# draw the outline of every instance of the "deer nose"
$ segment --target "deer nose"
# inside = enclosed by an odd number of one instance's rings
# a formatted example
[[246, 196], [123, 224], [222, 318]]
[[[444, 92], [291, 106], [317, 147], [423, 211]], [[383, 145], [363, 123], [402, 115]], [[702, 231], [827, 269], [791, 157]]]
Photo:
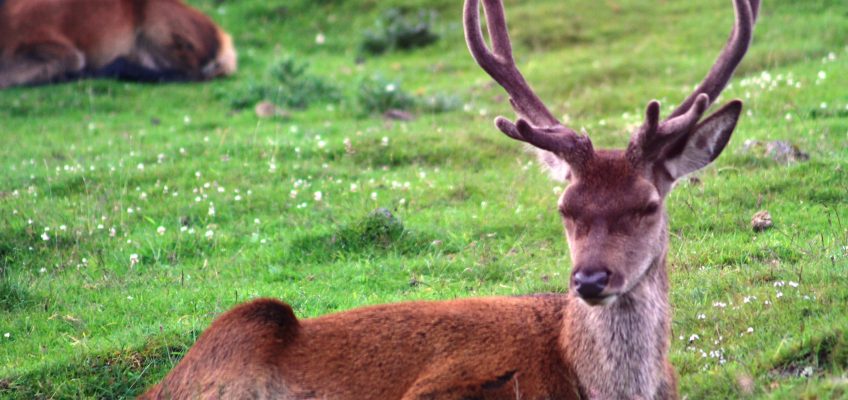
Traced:
[[607, 286], [609, 279], [609, 272], [604, 269], [599, 270], [579, 271], [574, 274], [573, 279], [575, 288], [581, 297], [586, 298], [597, 298]]

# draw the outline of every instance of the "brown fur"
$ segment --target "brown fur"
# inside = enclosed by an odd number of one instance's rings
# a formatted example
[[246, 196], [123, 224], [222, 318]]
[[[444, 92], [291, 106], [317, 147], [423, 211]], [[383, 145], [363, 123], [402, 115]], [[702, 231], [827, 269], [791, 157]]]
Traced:
[[216, 320], [163, 382], [141, 397], [146, 399], [185, 398], [374, 399], [514, 399], [517, 392], [525, 399], [577, 399], [574, 374], [566, 365], [557, 344], [563, 326], [566, 298], [559, 296], [473, 299], [434, 303], [415, 302], [369, 307], [297, 322], [287, 304], [264, 298], [238, 306]]
[[229, 35], [216, 26], [208, 17], [178, 0], [7, 0], [0, 8], [0, 89], [11, 86], [41, 84], [88, 76], [110, 76], [147, 81], [170, 80], [201, 80], [234, 73], [236, 66], [236, 57]]

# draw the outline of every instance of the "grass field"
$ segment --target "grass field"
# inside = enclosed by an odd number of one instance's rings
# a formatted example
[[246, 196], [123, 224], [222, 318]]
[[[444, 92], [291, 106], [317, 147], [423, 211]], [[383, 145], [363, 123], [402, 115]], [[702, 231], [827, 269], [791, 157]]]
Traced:
[[[398, 301], [566, 291], [570, 260], [555, 205], [561, 184], [550, 181], [521, 146], [496, 131], [491, 122], [496, 114], [511, 115], [502, 93], [473, 62], [462, 39], [459, 0], [193, 1], [232, 33], [240, 53], [240, 71], [233, 78], [201, 84], [139, 85], [106, 80], [0, 91], [0, 398], [131, 398], [162, 378], [215, 316], [239, 302], [261, 296], [283, 298], [303, 318], [365, 305]], [[680, 184], [669, 198], [673, 326], [672, 361], [680, 376], [681, 394], [689, 398], [848, 398], [848, 46], [848, 3], [842, 0], [765, 0], [752, 49], [722, 99], [742, 98], [747, 111], [722, 157], [696, 179]], [[703, 77], [726, 38], [733, 19], [730, 1], [512, 1], [506, 3], [519, 65], [555, 113], [588, 130], [597, 147], [624, 146], [646, 103], [655, 97], [671, 108]], [[363, 36], [385, 10], [399, 6], [437, 10], [434, 28], [441, 38], [429, 47], [374, 56], [359, 52]], [[263, 119], [255, 115], [249, 89], [271, 85], [273, 67], [285, 61], [309, 64], [300, 81], [328, 84], [334, 93], [284, 117]], [[386, 91], [416, 97], [415, 121], [392, 121], [366, 110], [364, 103]], [[743, 145], [749, 140], [788, 140], [809, 154], [809, 160], [785, 165]], [[750, 229], [751, 215], [760, 210], [770, 211], [776, 227], [757, 234]], [[379, 207], [392, 211], [392, 221], [372, 214]]]

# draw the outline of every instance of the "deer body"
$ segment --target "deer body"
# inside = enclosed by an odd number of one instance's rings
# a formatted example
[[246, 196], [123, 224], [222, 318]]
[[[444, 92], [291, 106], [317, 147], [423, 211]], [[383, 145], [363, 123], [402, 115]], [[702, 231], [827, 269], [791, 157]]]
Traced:
[[234, 73], [236, 68], [236, 55], [229, 35], [218, 27], [209, 18], [178, 0], [6, 0], [0, 7], [0, 89], [13, 86], [41, 84], [83, 77], [114, 77], [123, 79], [145, 81], [200, 80]]
[[[617, 305], [625, 310], [592, 310], [571, 296], [549, 295], [523, 297], [470, 299], [445, 302], [413, 302], [363, 308], [298, 322], [286, 304], [266, 298], [239, 306], [221, 317], [205, 332], [181, 362], [161, 384], [151, 390], [145, 398], [382, 399], [508, 399], [667, 398], [676, 393], [674, 377], [664, 358], [653, 354], [655, 345], [667, 346], [662, 335], [652, 335], [667, 328], [667, 319], [644, 314], [647, 310], [625, 301]], [[570, 342], [590, 332], [603, 331], [611, 325], [620, 329], [619, 335], [587, 341]], [[581, 388], [579, 373], [588, 374], [586, 389]], [[662, 388], [668, 396], [652, 396]], [[640, 386], [632, 385], [631, 377], [639, 380]], [[239, 366], [235, 368], [220, 368], [225, 365]], [[592, 368], [579, 370], [581, 364]]]
[[[545, 298], [497, 298], [461, 300], [450, 302], [414, 302], [364, 308], [297, 322], [287, 305], [271, 300], [257, 300], [230, 311], [215, 322], [184, 358], [195, 363], [182, 362], [153, 392], [160, 398], [192, 398], [196, 395], [206, 399], [222, 393], [223, 398], [251, 398], [230, 379], [220, 379], [215, 368], [190, 369], [190, 365], [197, 366], [215, 360], [231, 363], [237, 360], [218, 358], [219, 349], [234, 347], [228, 343], [236, 332], [247, 337], [242, 342], [246, 348], [227, 353], [232, 357], [248, 360], [248, 366], [260, 358], [266, 364], [259, 368], [265, 373], [273, 366], [278, 374], [258, 379], [256, 374], [239, 372], [251, 390], [256, 386], [268, 388], [259, 398], [306, 399], [440, 399], [493, 398], [514, 399], [517, 390], [528, 399], [577, 398], [566, 391], [574, 376], [565, 367], [557, 340], [562, 329], [565, 297], [553, 296]], [[529, 334], [515, 335], [516, 330]]]
[[733, 101], [702, 120], [709, 106], [725, 86], [749, 46], [759, 0], [734, 0], [736, 23], [727, 44], [702, 84], [662, 122], [658, 101], [647, 105], [644, 124], [634, 132], [626, 150], [595, 150], [588, 138], [559, 123], [527, 84], [513, 60], [501, 1], [483, 0], [493, 51], [489, 51], [480, 29], [478, 0], [466, 0], [464, 18], [466, 41], [476, 62], [506, 90], [519, 119], [514, 123], [500, 116], [494, 123], [508, 137], [531, 144], [539, 150], [541, 159], [554, 171], [567, 171], [568, 185], [558, 203], [573, 266], [568, 294], [405, 303], [363, 308], [298, 322], [289, 305], [268, 298], [240, 305], [216, 319], [165, 380], [142, 397], [148, 398], [404, 399], [597, 399], [677, 399], [676, 377], [668, 358], [670, 335], [669, 283], [665, 264], [668, 247], [668, 222], [663, 202], [676, 180], [711, 163], [725, 147], [741, 112], [741, 102]]

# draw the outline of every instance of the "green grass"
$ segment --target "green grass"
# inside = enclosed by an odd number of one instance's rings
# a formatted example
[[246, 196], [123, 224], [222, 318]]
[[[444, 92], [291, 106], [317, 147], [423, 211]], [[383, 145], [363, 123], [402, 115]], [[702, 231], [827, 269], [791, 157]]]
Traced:
[[[201, 84], [140, 85], [107, 81], [87, 81], [0, 92], [0, 336], [0, 374], [0, 398], [130, 398], [162, 378], [215, 316], [237, 303], [259, 296], [277, 297], [291, 303], [299, 317], [310, 317], [364, 305], [409, 300], [566, 291], [570, 260], [555, 207], [559, 183], [551, 183], [519, 145], [495, 131], [490, 120], [498, 113], [510, 115], [501, 90], [471, 61], [462, 38], [459, 1], [293, 1], [282, 3], [219, 0], [194, 2], [232, 32], [240, 53], [240, 72], [233, 78]], [[840, 0], [765, 0], [753, 47], [723, 99], [743, 98], [747, 111], [723, 156], [694, 183], [681, 183], [669, 198], [673, 319], [672, 361], [680, 376], [682, 395], [691, 398], [848, 398], [848, 64], [848, 4]], [[586, 127], [597, 146], [623, 146], [649, 99], [658, 98], [669, 108], [703, 76], [725, 39], [733, 16], [729, 1], [667, 2], [624, 0], [606, 2], [537, 0], [506, 2], [519, 65], [557, 115], [567, 114], [576, 128]], [[332, 104], [319, 101], [285, 119], [258, 119], [251, 109], [232, 110], [231, 96], [266, 78], [273, 65], [289, 56], [309, 63], [309, 74], [337, 86], [342, 100]], [[362, 34], [385, 9], [399, 5], [437, 9], [439, 41], [428, 48], [356, 60]], [[445, 113], [418, 112], [415, 122], [391, 122], [363, 113], [356, 97], [361, 82], [375, 75], [398, 81], [415, 96], [449, 94], [465, 106]], [[784, 166], [741, 149], [748, 140], [790, 140], [811, 154], [810, 162]], [[750, 231], [749, 219], [759, 209], [769, 209], [777, 226], [761, 234]], [[371, 213], [380, 206], [394, 213], [390, 224]], [[314, 40], [319, 31], [328, 38], [322, 46]]]

